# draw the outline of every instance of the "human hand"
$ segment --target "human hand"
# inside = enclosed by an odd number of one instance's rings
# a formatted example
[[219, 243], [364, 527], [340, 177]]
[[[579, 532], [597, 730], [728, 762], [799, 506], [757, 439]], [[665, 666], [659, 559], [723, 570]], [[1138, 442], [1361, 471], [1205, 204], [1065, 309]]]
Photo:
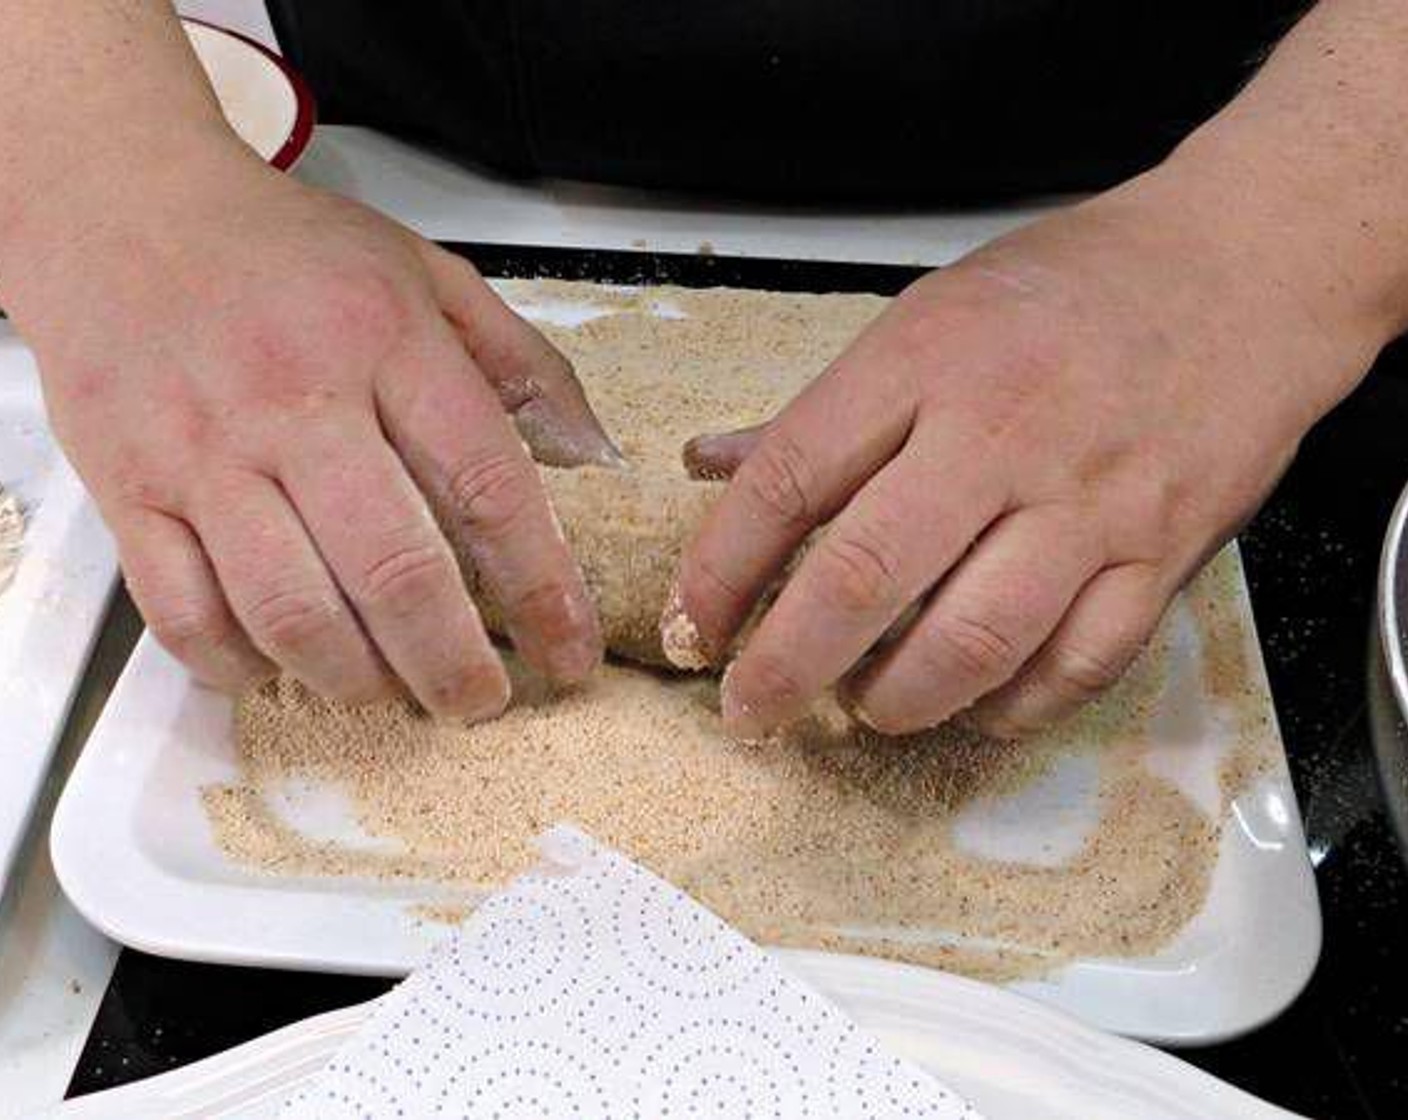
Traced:
[[887, 734], [921, 730], [965, 710], [988, 733], [1012, 737], [1061, 717], [1114, 682], [1141, 648], [1176, 591], [1257, 507], [1292, 457], [1301, 435], [1366, 369], [1383, 337], [1317, 312], [1314, 289], [1299, 288], [1267, 253], [1209, 217], [1181, 209], [1177, 185], [1163, 180], [1137, 184], [1026, 228], [911, 286], [801, 395], [760, 430], [696, 439], [684, 456], [693, 474], [733, 479], [685, 554], [667, 633], [696, 632], [703, 655], [717, 663], [804, 541], [811, 541], [725, 674], [721, 700], [727, 727], [741, 737], [756, 738], [799, 714], [822, 690], [835, 684], [860, 718]]
[[267, 170], [242, 150], [203, 151], [128, 191], [111, 213], [77, 223], [72, 237], [32, 255], [10, 308], [37, 354], [53, 426], [114, 532], [130, 591], [158, 639], [204, 681], [233, 690], [282, 668], [327, 696], [356, 702], [387, 694], [397, 678], [432, 713], [492, 717], [508, 700], [509, 681], [465, 588], [455, 551], [468, 557], [505, 614], [512, 639], [527, 661], [557, 680], [576, 680], [591, 672], [601, 653], [596, 617], [519, 435], [550, 463], [615, 462], [616, 452], [594, 418], [566, 360], [501, 302], [470, 266], [379, 214]]

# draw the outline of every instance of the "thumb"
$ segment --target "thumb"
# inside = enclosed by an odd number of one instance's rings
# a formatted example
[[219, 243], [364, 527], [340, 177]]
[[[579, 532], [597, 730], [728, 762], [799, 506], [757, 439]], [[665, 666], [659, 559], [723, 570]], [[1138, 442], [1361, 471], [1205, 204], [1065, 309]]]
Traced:
[[570, 363], [540, 332], [510, 309], [467, 261], [431, 244], [422, 249], [440, 305], [473, 359], [491, 383], [537, 461], [549, 466], [570, 467], [589, 465], [620, 467], [626, 462], [595, 415]]

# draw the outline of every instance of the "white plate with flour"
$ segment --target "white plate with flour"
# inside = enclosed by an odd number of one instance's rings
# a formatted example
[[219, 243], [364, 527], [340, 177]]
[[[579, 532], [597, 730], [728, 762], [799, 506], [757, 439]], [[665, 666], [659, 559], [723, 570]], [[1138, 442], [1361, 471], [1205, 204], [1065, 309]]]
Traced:
[[112, 543], [81, 484], [64, 459], [46, 423], [37, 374], [30, 352], [20, 343], [9, 323], [0, 322], [0, 485], [17, 500], [24, 524], [14, 556], [0, 556], [0, 566], [13, 569], [0, 595], [0, 751], [5, 759], [0, 791], [0, 883], [4, 878], [22, 839], [115, 582], [117, 569]]
[[[216, 842], [202, 803], [202, 788], [240, 782], [230, 702], [193, 686], [174, 660], [144, 638], [75, 770], [54, 820], [53, 853], [58, 877], [77, 908], [114, 939], [153, 952], [187, 958], [392, 976], [412, 969], [443, 929], [426, 913], [462, 902], [464, 897], [423, 881], [267, 875], [229, 861]], [[1223, 559], [1225, 609], [1235, 621], [1237, 663], [1244, 667], [1237, 719], [1250, 712], [1270, 765], [1236, 797], [1222, 824], [1205, 901], [1194, 917], [1159, 952], [1145, 957], [1081, 958], [1017, 989], [1110, 1031], [1165, 1043], [1210, 1043], [1249, 1031], [1279, 1013], [1295, 998], [1312, 972], [1320, 947], [1320, 918], [1313, 878], [1270, 699], [1239, 562], [1234, 554]], [[1092, 754], [1075, 754], [1021, 792], [974, 803], [954, 826], [962, 847], [986, 861], [1049, 868], [1076, 855], [1102, 810]], [[1228, 705], [1210, 692], [1198, 632], [1183, 605], [1175, 611], [1176, 653], [1156, 716], [1140, 733], [1141, 765], [1176, 786], [1179, 796], [1214, 820], [1220, 811], [1219, 772], [1230, 739]], [[295, 789], [275, 810], [301, 834], [341, 846], [384, 843], [361, 834], [335, 789]], [[609, 311], [583, 303], [523, 302], [521, 285], [506, 286], [528, 313], [579, 320]], [[946, 931], [928, 931], [929, 940], [943, 943]]]
[[[1294, 1120], [1291, 1114], [1260, 1101], [1158, 1051], [1087, 1029], [1069, 1018], [997, 989], [942, 974], [893, 965], [858, 968], [855, 961], [823, 954], [793, 953], [784, 962], [791, 970], [833, 1000], [895, 1053], [915, 1062], [964, 1095], [990, 1120], [1279, 1120]], [[45, 1115], [55, 1120], [115, 1120], [139, 1115], [274, 1120], [282, 1102], [311, 1078], [356, 1033], [373, 1005], [364, 1004], [309, 1019], [207, 1060], [133, 1085], [72, 1101]]]

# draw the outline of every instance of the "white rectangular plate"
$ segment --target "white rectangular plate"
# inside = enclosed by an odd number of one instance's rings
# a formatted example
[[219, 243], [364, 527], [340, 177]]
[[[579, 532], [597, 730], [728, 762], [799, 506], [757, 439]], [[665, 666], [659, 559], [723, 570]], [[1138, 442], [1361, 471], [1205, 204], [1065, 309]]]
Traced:
[[47, 425], [34, 361], [8, 323], [0, 322], [0, 484], [19, 497], [28, 519], [13, 583], [0, 594], [0, 749], [4, 759], [0, 793], [0, 885], [4, 880], [21, 842], [114, 585], [117, 569], [112, 543], [82, 485], [64, 459]]
[[[144, 637], [79, 761], [55, 816], [51, 850], [60, 881], [75, 906], [109, 936], [145, 951], [200, 960], [395, 976], [410, 970], [445, 929], [416, 915], [416, 906], [445, 900], [444, 890], [422, 883], [270, 876], [235, 865], [216, 846], [199, 797], [202, 786], [238, 779], [230, 701], [197, 686], [149, 637]], [[1151, 958], [1080, 960], [1044, 980], [1014, 986], [1019, 990], [1105, 1029], [1164, 1043], [1208, 1043], [1246, 1032], [1277, 1014], [1295, 998], [1313, 969], [1320, 947], [1320, 911], [1285, 760], [1281, 759], [1238, 800], [1226, 825], [1209, 895], [1201, 912], [1172, 943]], [[1069, 816], [1068, 807], [1039, 795], [1025, 817], [1034, 835]], [[1200, 749], [1180, 735], [1178, 719], [1159, 721], [1196, 779]], [[1238, 598], [1250, 624], [1244, 586]]]
[[[116, 940], [155, 952], [199, 959], [393, 975], [412, 968], [444, 928], [417, 916], [417, 905], [460, 900], [429, 884], [261, 875], [229, 862], [215, 844], [199, 797], [202, 786], [239, 780], [229, 701], [194, 688], [175, 662], [144, 638], [76, 769], [55, 818], [52, 854], [61, 883], [78, 909]], [[1045, 979], [1015, 988], [1117, 1033], [1166, 1042], [1210, 1042], [1248, 1031], [1284, 1009], [1307, 981], [1320, 951], [1320, 918], [1313, 878], [1283, 753], [1278, 751], [1272, 768], [1236, 801], [1225, 827], [1211, 888], [1203, 909], [1172, 943], [1148, 959], [1080, 960]], [[1076, 755], [1040, 781], [1007, 799], [969, 807], [957, 823], [960, 841], [989, 858], [1048, 863], [1052, 849], [1076, 851], [1098, 808], [1091, 759]], [[1148, 762], [1198, 804], [1216, 809], [1217, 769], [1229, 736], [1201, 685], [1199, 640], [1186, 607], [1175, 608], [1170, 682], [1158, 718], [1151, 722]], [[284, 808], [285, 819], [306, 833], [345, 842], [345, 824], [327, 828], [339, 801], [313, 791]], [[1244, 580], [1238, 562], [1234, 593], [1257, 695], [1279, 745]], [[525, 315], [568, 323], [612, 312], [590, 302], [521, 302]], [[499, 288], [512, 302], [522, 285], [509, 282]]]

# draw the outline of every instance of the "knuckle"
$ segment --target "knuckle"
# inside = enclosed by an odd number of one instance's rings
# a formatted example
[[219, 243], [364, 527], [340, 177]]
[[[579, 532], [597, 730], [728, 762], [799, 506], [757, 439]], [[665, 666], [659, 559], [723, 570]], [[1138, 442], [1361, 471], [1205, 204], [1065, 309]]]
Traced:
[[396, 281], [372, 268], [330, 273], [322, 269], [290, 284], [290, 292], [297, 291], [297, 299], [281, 305], [261, 304], [220, 324], [219, 348], [239, 377], [233, 384], [245, 395], [302, 411], [335, 403], [333, 387], [345, 382], [348, 362], [373, 363], [391, 351], [411, 333], [416, 312], [413, 301]]
[[212, 604], [191, 604], [158, 604], [147, 610], [146, 621], [158, 642], [180, 660], [185, 661], [226, 645], [234, 637], [234, 624], [225, 612]]
[[946, 353], [952, 346], [946, 322], [933, 315], [927, 306], [916, 304], [904, 307], [904, 313], [898, 317], [893, 331], [892, 342], [905, 365], [912, 369], [926, 373], [945, 368]]
[[134, 509], [171, 508], [178, 506], [175, 496], [176, 487], [133, 454], [124, 453], [117, 456], [100, 482], [115, 504]]
[[332, 635], [339, 615], [337, 607], [325, 596], [299, 588], [278, 588], [261, 594], [251, 602], [247, 614], [249, 627], [256, 640], [274, 650], [295, 653], [305, 652], [321, 645]]
[[782, 433], [773, 433], [763, 439], [743, 463], [736, 478], [753, 502], [769, 516], [786, 526], [810, 525], [815, 519], [816, 511], [812, 495], [815, 485], [815, 474], [808, 455], [794, 439]]
[[373, 267], [355, 270], [340, 271], [320, 279], [321, 305], [330, 321], [329, 325], [340, 332], [337, 336], [361, 340], [378, 338], [389, 341], [400, 336], [407, 328], [412, 308], [400, 285]]
[[1199, 498], [1197, 485], [1165, 469], [1160, 473], [1155, 498], [1155, 528], [1159, 542], [1163, 546], [1156, 555], [1162, 554], [1170, 542], [1186, 538], [1188, 525], [1195, 520]]
[[1112, 531], [1117, 548], [1128, 555], [1152, 561], [1166, 554], [1171, 543], [1186, 538], [1190, 520], [1194, 520], [1197, 498], [1189, 481], [1176, 477], [1166, 465], [1148, 456], [1140, 457], [1124, 455], [1117, 463], [1110, 476], [1122, 478], [1121, 509], [1128, 509], [1131, 515], [1121, 519]]
[[1091, 698], [1107, 690], [1121, 679], [1128, 659], [1122, 651], [1104, 653], [1069, 645], [1060, 645], [1052, 651], [1049, 668], [1050, 677], [1061, 696], [1081, 700]]
[[834, 605], [851, 614], [870, 614], [895, 611], [904, 605], [900, 563], [894, 546], [880, 534], [865, 529], [850, 529], [828, 534], [817, 547], [816, 556], [825, 593]]
[[530, 499], [530, 486], [524, 463], [516, 453], [505, 450], [491, 450], [469, 457], [456, 464], [449, 473], [446, 486], [448, 499], [455, 515], [464, 520], [480, 534], [491, 539], [507, 530], [515, 521]]
[[936, 674], [951, 672], [955, 666], [963, 673], [971, 677], [985, 680], [1004, 675], [1016, 668], [1020, 660], [1019, 649], [1014, 639], [999, 626], [979, 615], [960, 613], [945, 617], [935, 629], [940, 651], [931, 657], [931, 669]]
[[445, 248], [434, 242], [417, 243], [417, 249], [429, 262], [438, 266], [447, 275], [456, 276], [486, 290], [488, 286], [477, 266], [468, 258]]
[[413, 613], [434, 600], [444, 585], [447, 569], [448, 558], [442, 550], [425, 541], [415, 541], [388, 550], [369, 566], [358, 582], [355, 599], [369, 608], [386, 610], [400, 617]]

